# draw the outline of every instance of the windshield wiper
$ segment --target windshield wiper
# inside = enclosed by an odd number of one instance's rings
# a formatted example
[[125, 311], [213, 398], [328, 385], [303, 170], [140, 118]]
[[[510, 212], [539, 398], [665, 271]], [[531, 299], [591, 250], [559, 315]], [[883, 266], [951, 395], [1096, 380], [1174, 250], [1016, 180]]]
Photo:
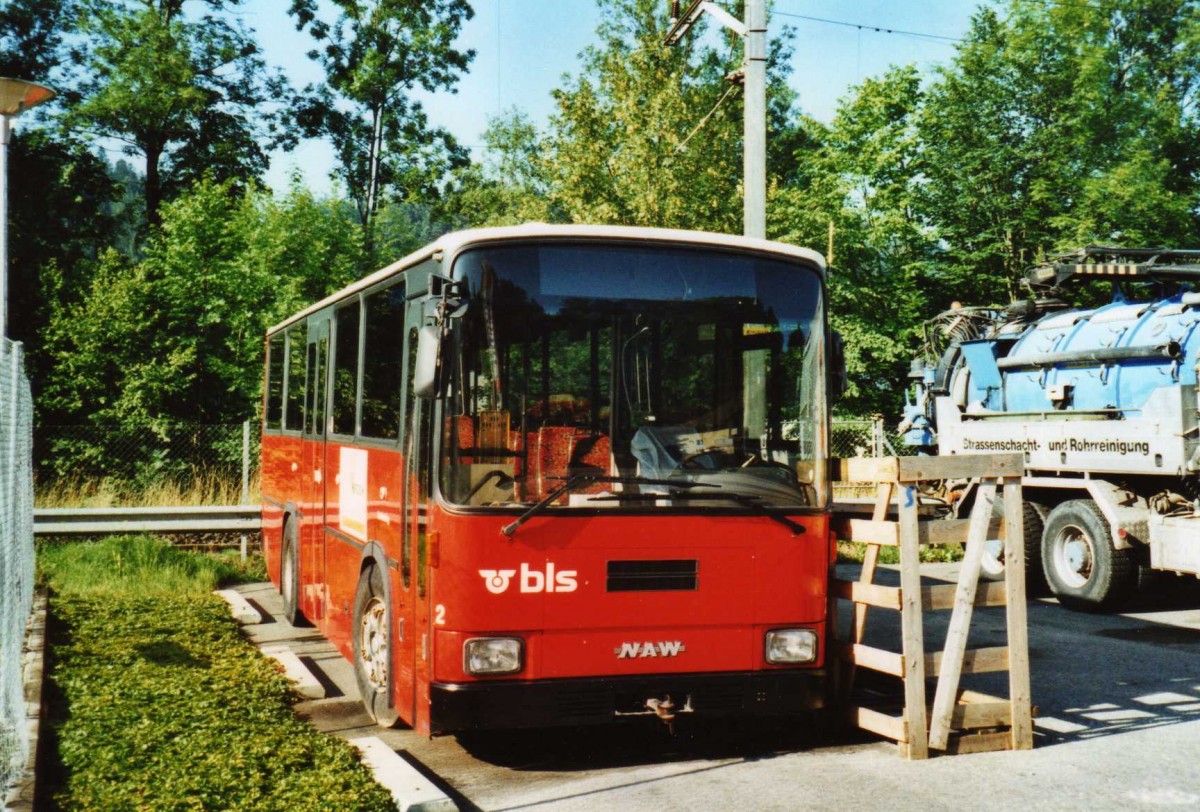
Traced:
[[[512, 522], [501, 529], [502, 534], [511, 538], [520, 526], [546, 509], [564, 494], [572, 492], [581, 486], [600, 483], [611, 484], [648, 485], [684, 489], [696, 487], [720, 487], [687, 480], [656, 479], [636, 476], [614, 476], [595, 474], [576, 474], [566, 478], [562, 484]], [[661, 493], [657, 498], [662, 498]]]
[[[648, 501], [666, 498], [677, 500], [710, 500], [722, 499], [732, 501], [749, 508], [757, 514], [766, 517], [787, 527], [796, 535], [804, 533], [806, 528], [785, 516], [772, 511], [756, 497], [732, 492], [711, 493], [707, 492], [700, 493], [688, 492], [670, 495], [656, 494], [618, 494], [594, 497], [588, 501]], [[696, 483], [708, 487], [721, 487], [718, 485], [708, 485], [704, 483]]]

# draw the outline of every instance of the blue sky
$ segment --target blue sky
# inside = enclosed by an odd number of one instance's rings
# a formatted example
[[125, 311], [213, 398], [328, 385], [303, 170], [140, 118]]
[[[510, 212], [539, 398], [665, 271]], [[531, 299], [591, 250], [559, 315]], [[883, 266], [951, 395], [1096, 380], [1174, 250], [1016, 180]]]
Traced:
[[[542, 127], [552, 111], [551, 90], [560, 85], [563, 75], [579, 72], [578, 54], [593, 41], [599, 14], [594, 0], [474, 0], [475, 17], [465, 25], [457, 45], [477, 52], [469, 73], [460, 80], [457, 93], [418, 94], [434, 124], [448, 128], [463, 144], [478, 145], [489, 117], [513, 106], [524, 110]], [[839, 99], [860, 80], [883, 73], [890, 65], [913, 63], [926, 72], [948, 61], [954, 54], [952, 39], [962, 37], [978, 4], [975, 0], [776, 0], [768, 32], [774, 37], [787, 25], [795, 29], [792, 86], [798, 91], [801, 110], [823, 120], [831, 119]], [[321, 69], [304, 55], [313, 45], [307, 34], [296, 32], [281, 0], [247, 0], [241, 17], [256, 30], [268, 61], [284, 70], [296, 86], [321, 79]], [[268, 183], [280, 190], [294, 167], [300, 169], [311, 189], [327, 192], [333, 152], [324, 143], [308, 142], [291, 154], [274, 155]]]

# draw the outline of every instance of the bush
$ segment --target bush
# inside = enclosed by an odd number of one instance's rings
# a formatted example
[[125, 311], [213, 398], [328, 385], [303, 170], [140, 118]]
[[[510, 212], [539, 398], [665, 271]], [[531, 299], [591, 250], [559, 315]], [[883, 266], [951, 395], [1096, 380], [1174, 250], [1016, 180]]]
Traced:
[[[52, 679], [58, 695], [52, 713], [62, 774], [55, 800], [63, 809], [225, 809], [270, 810], [395, 808], [388, 793], [375, 784], [348, 744], [316, 731], [293, 714], [291, 688], [276, 667], [241, 636], [224, 603], [207, 590], [241, 576], [236, 561], [185, 553], [145, 538], [42, 549], [42, 572], [56, 590], [52, 602]], [[89, 576], [106, 576], [91, 584]]]

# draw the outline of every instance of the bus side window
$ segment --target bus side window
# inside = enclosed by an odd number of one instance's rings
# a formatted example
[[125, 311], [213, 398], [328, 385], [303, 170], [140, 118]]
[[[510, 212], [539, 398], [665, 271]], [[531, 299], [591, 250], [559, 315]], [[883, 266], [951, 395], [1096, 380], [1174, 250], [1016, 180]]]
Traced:
[[267, 383], [266, 390], [267, 394], [264, 418], [264, 426], [268, 429], [278, 429], [282, 428], [285, 366], [285, 333], [278, 333], [270, 338], [268, 344]]
[[325, 360], [327, 356], [327, 347], [328, 339], [322, 335], [317, 342], [308, 344], [308, 367], [310, 371], [308, 378], [308, 432], [317, 437], [323, 437], [325, 433], [326, 377]]
[[307, 347], [306, 338], [306, 327], [304, 323], [292, 325], [287, 331], [287, 341], [288, 347], [286, 401], [284, 416], [284, 428], [294, 431], [304, 431], [304, 413], [306, 378], [305, 352]]
[[405, 286], [402, 280], [399, 284], [372, 293], [365, 298], [365, 317], [363, 363], [361, 432], [364, 437], [394, 440], [399, 439], [401, 401], [405, 391], [403, 387]]
[[336, 323], [334, 363], [332, 417], [332, 433], [353, 436], [356, 432], [357, 388], [359, 362], [360, 302], [356, 299], [336, 310]]

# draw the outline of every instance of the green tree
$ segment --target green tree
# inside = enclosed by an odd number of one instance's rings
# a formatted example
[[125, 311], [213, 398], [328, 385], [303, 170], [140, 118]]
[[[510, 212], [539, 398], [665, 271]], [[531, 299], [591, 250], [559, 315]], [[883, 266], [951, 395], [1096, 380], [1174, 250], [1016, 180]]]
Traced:
[[805, 120], [806, 146], [798, 151], [794, 179], [771, 198], [769, 228], [772, 236], [790, 242], [824, 248], [833, 233], [830, 284], [830, 320], [845, 340], [850, 386], [839, 407], [849, 414], [893, 413], [899, 404], [898, 380], [903, 380], [911, 354], [909, 338], [930, 312], [932, 262], [936, 248], [914, 206], [920, 187], [922, 146], [916, 130], [923, 96], [918, 75], [912, 68], [897, 68], [855, 87], [842, 101], [831, 125]]
[[450, 91], [475, 54], [452, 47], [463, 22], [474, 15], [466, 0], [331, 0], [338, 17], [331, 23], [323, 20], [317, 0], [292, 0], [290, 9], [299, 29], [307, 29], [321, 47], [308, 54], [326, 70], [325, 85], [307, 88], [296, 117], [306, 135], [331, 138], [340, 164], [333, 173], [344, 182], [366, 233], [368, 255], [374, 255], [374, 222], [387, 191], [399, 202], [411, 202], [429, 194], [448, 169], [465, 162], [462, 151], [447, 131], [430, 127], [423, 107], [409, 96], [414, 89]]
[[483, 136], [485, 150], [482, 162], [469, 164], [454, 173], [440, 206], [442, 215], [457, 227], [473, 227], [511, 225], [530, 221], [557, 222], [564, 220], [563, 214], [552, 207], [550, 199], [551, 180], [548, 176], [548, 163], [542, 159], [545, 141], [527, 115], [515, 108], [489, 120]]
[[[259, 190], [239, 191], [232, 182], [206, 179], [163, 208], [162, 226], [149, 243], [144, 260], [132, 261], [111, 249], [100, 258], [96, 274], [85, 298], [57, 305], [48, 330], [48, 350], [54, 365], [41, 402], [50, 422], [84, 423], [113, 432], [113, 437], [141, 437], [149, 448], [168, 441], [179, 424], [229, 423], [255, 414], [261, 385], [264, 330], [300, 307], [327, 295], [363, 274], [361, 237], [357, 226], [338, 202], [318, 200], [298, 184], [280, 201]], [[61, 449], [60, 465], [106, 457], [106, 440]]]
[[[742, 231], [741, 88], [725, 79], [741, 66], [742, 46], [736, 35], [722, 34], [719, 46], [706, 45], [703, 21], [676, 47], [663, 46], [669, 5], [653, 0], [599, 0], [602, 22], [596, 31], [600, 43], [583, 51], [581, 72], [554, 93], [557, 106], [545, 144], [550, 204], [572, 221], [707, 229], [735, 233]], [[795, 168], [792, 158], [798, 132], [792, 127], [794, 94], [786, 88], [786, 41], [772, 42], [768, 87], [769, 187], [783, 182]]]
[[73, 0], [57, 0], [53, 3], [42, 0], [8, 0], [0, 9], [0, 76], [45, 82], [53, 69], [59, 66], [62, 58], [63, 38], [69, 32], [73, 14]]
[[948, 259], [947, 276], [961, 296], [981, 303], [1021, 295], [1016, 283], [1022, 270], [1044, 252], [1088, 242], [1194, 243], [1198, 237], [1195, 213], [1200, 202], [1200, 125], [1193, 96], [1200, 74], [1200, 7], [1192, 0], [1100, 0], [1094, 3], [1010, 3], [1004, 16], [989, 8], [979, 11], [954, 61], [930, 88], [920, 127], [925, 177], [921, 214], [944, 242]]
[[[557, 109], [550, 122], [548, 169], [552, 200], [572, 221], [710, 229], [731, 232], [740, 231], [740, 131], [736, 87], [724, 83], [723, 77], [737, 66], [737, 54], [700, 45], [699, 29], [675, 49], [661, 44], [667, 29], [667, 4], [650, 0], [599, 0], [602, 21], [597, 30], [599, 44], [584, 50], [582, 72], [554, 93]], [[713, 115], [688, 139], [689, 135], [711, 110]]]
[[264, 141], [276, 133], [268, 101], [286, 95], [286, 84], [279, 75], [269, 75], [251, 33], [225, 13], [239, 4], [239, 0], [204, 0], [200, 5], [208, 11], [192, 20], [183, 14], [184, 0], [83, 0], [79, 28], [83, 38], [83, 56], [78, 84], [68, 95], [67, 125], [125, 142], [127, 152], [145, 160], [145, 214], [149, 224], [159, 223], [159, 205], [206, 174], [243, 183], [260, 178], [268, 165]]
[[[56, 132], [46, 124], [45, 106], [19, 118], [9, 149], [9, 336], [25, 343], [35, 384], [44, 376], [45, 361], [39, 353], [41, 331], [49, 317], [41, 291], [48, 280], [61, 280], [62, 294], [75, 297], [88, 284], [91, 265], [114, 235], [117, 224], [110, 207], [118, 192], [104, 161], [93, 154], [77, 136]], [[68, 1], [47, 3], [36, 0], [14, 0], [0, 7], [0, 76], [47, 82], [64, 59], [64, 39], [71, 31], [73, 4]]]

